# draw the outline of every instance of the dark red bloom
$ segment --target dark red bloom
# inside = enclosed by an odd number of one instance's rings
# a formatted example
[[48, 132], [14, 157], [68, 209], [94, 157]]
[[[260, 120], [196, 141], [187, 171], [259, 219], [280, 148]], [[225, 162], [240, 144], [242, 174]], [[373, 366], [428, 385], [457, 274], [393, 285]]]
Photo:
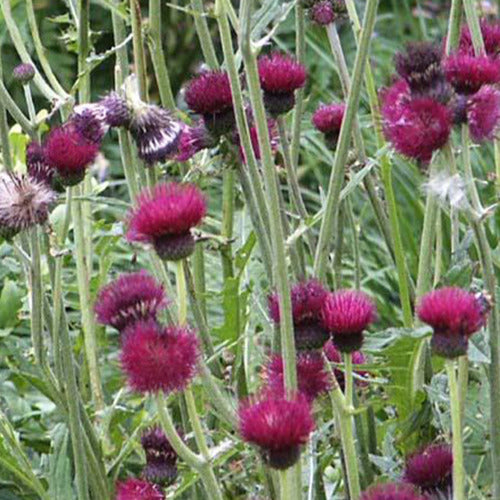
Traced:
[[147, 463], [142, 472], [143, 477], [152, 483], [164, 486], [172, 483], [177, 476], [177, 454], [171, 445], [163, 431], [160, 427], [155, 426], [143, 433], [141, 437], [141, 443], [145, 453]]
[[[296, 346], [298, 350], [321, 348], [328, 338], [328, 333], [323, 327], [321, 323], [321, 314], [322, 308], [327, 292], [319, 282], [315, 280], [299, 283], [293, 286], [291, 292], [292, 312]], [[280, 319], [279, 302], [279, 298], [277, 294], [272, 294], [268, 299], [270, 313], [271, 317], [275, 323], [279, 323]]]
[[413, 486], [405, 483], [388, 483], [374, 486], [362, 493], [360, 500], [425, 500], [427, 499], [416, 492]]
[[163, 286], [145, 271], [142, 270], [138, 272], [122, 274], [119, 278], [111, 282], [100, 290], [96, 300], [95, 309], [98, 321], [103, 324], [111, 326], [121, 331], [135, 321], [152, 319], [156, 319], [157, 313], [168, 305], [168, 301], [165, 295]]
[[311, 433], [314, 429], [314, 422], [311, 412], [311, 408], [304, 396], [297, 396], [290, 400], [269, 395], [255, 401], [250, 401], [242, 405], [239, 410], [239, 425], [242, 439], [259, 447], [265, 461], [270, 467], [278, 469], [287, 469], [296, 463], [300, 456], [302, 445], [306, 444]]
[[[317, 351], [299, 353], [296, 361], [298, 385], [298, 391], [306, 397], [310, 403], [319, 396], [327, 392], [331, 386], [331, 377], [330, 372], [326, 369], [322, 355]], [[278, 355], [274, 355], [266, 368], [265, 374], [269, 389], [275, 394], [284, 396], [285, 392], [284, 379], [284, 367], [283, 358]]]
[[166, 260], [178, 260], [189, 256], [194, 249], [194, 239], [190, 230], [201, 222], [206, 212], [206, 203], [205, 198], [199, 189], [194, 184], [179, 184], [171, 182], [156, 185], [152, 190], [146, 189], [139, 195], [136, 205], [128, 215], [128, 225], [127, 240], [153, 244], [158, 254]]
[[362, 292], [351, 290], [341, 290], [328, 294], [323, 303], [322, 314], [324, 327], [332, 334], [335, 346], [342, 352], [352, 352], [357, 350], [361, 347], [363, 340], [363, 332], [376, 318], [376, 309], [374, 304], [368, 296]]
[[[496, 58], [500, 52], [500, 22], [497, 20], [491, 22], [485, 19], [480, 21], [480, 25], [485, 48], [486, 55]], [[459, 50], [464, 53], [471, 55], [475, 54], [474, 46], [473, 46], [471, 33], [469, 27], [465, 24], [462, 28], [459, 46]]]
[[26, 153], [26, 160], [27, 172], [30, 177], [51, 187], [54, 175], [54, 171], [47, 163], [43, 146], [39, 142], [33, 141], [27, 146]]
[[305, 85], [307, 74], [305, 67], [292, 57], [276, 52], [270, 55], [260, 57], [258, 61], [258, 67], [260, 82], [262, 88], [264, 92], [264, 102], [269, 113], [273, 116], [277, 116], [284, 113], [292, 109], [295, 101], [294, 92]]
[[98, 103], [106, 109], [106, 122], [111, 127], [129, 127], [132, 116], [131, 111], [126, 99], [122, 98], [117, 92], [111, 92], [103, 98]]
[[[333, 363], [339, 364], [343, 363], [342, 354], [335, 346], [331, 339], [324, 344], [323, 350], [328, 360]], [[343, 392], [345, 385], [344, 371], [340, 366], [333, 369], [335, 377]], [[366, 361], [364, 354], [360, 351], [355, 351], [351, 353], [353, 365], [363, 365]], [[361, 370], [354, 370], [359, 376], [366, 376], [368, 372]], [[355, 379], [355, 383], [360, 385], [366, 383]]]
[[312, 120], [314, 127], [324, 134], [328, 144], [330, 147], [335, 148], [337, 143], [346, 107], [345, 104], [332, 104], [330, 105], [322, 105], [317, 109], [313, 115]]
[[29, 63], [23, 63], [16, 66], [13, 70], [13, 78], [21, 83], [25, 84], [32, 80], [36, 73], [35, 69], [33, 65]]
[[447, 287], [428, 293], [422, 297], [417, 308], [417, 313], [420, 320], [432, 327], [434, 331], [431, 344], [435, 353], [444, 357], [453, 358], [466, 354], [468, 345], [468, 338], [482, 327], [486, 321], [484, 310], [474, 294], [457, 287]]
[[166, 498], [159, 487], [144, 480], [131, 478], [125, 481], [116, 483], [116, 495], [115, 500], [163, 500]]
[[310, 18], [314, 23], [325, 26], [334, 22], [337, 17], [332, 2], [329, 0], [320, 0], [312, 5], [309, 11]]
[[67, 124], [53, 130], [47, 138], [44, 148], [46, 161], [56, 172], [57, 180], [61, 182], [64, 186], [70, 186], [75, 185], [83, 180], [87, 168], [95, 159], [99, 150], [99, 145], [88, 141], [82, 135], [72, 124]]
[[444, 68], [446, 77], [450, 83], [459, 94], [464, 94], [468, 95], [477, 92], [483, 85], [499, 83], [500, 79], [500, 63], [485, 56], [478, 57], [459, 53], [447, 57], [444, 63]]
[[122, 347], [121, 359], [122, 367], [127, 377], [129, 386], [135, 391], [144, 393], [162, 391], [166, 393], [183, 390], [188, 385], [195, 374], [199, 353], [197, 337], [187, 328], [176, 326], [162, 327], [152, 320], [143, 322], [137, 322], [125, 331]]
[[418, 451], [407, 458], [404, 474], [404, 481], [418, 487], [423, 493], [436, 493], [440, 492], [444, 494], [450, 491], [452, 484], [452, 476], [453, 456], [451, 447], [447, 445], [430, 445]]
[[500, 91], [491, 86], [485, 86], [467, 100], [466, 109], [467, 122], [469, 127], [470, 134], [473, 140], [477, 142], [482, 142], [486, 140], [491, 140], [495, 139], [497, 133], [500, 125]]

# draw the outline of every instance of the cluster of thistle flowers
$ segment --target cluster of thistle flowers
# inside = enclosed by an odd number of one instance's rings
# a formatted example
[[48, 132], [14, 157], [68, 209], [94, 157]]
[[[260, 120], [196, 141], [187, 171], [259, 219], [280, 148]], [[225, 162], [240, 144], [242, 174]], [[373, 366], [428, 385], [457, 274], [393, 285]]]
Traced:
[[500, 24], [483, 20], [480, 25], [485, 44], [485, 51], [480, 55], [475, 54], [468, 26], [462, 28], [458, 48], [448, 55], [444, 54], [444, 45], [422, 42], [409, 44], [406, 52], [397, 54], [394, 60], [398, 76], [393, 85], [382, 92], [382, 112], [384, 133], [397, 152], [424, 165], [429, 163], [434, 152], [443, 147], [448, 141], [453, 125], [467, 124], [472, 139], [477, 142], [495, 139], [500, 123], [500, 60], [498, 56], [500, 49]]

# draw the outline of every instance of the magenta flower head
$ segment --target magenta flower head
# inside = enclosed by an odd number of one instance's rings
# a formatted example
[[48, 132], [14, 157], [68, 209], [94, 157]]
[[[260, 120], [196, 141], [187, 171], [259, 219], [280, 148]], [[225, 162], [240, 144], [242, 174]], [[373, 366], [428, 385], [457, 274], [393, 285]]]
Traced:
[[413, 486], [405, 483], [388, 483], [374, 486], [362, 493], [360, 500], [426, 500], [426, 497], [422, 496], [418, 493], [416, 491]]
[[335, 149], [336, 147], [346, 107], [344, 104], [332, 104], [330, 105], [321, 105], [315, 112], [312, 118], [312, 122], [316, 129], [323, 133], [327, 144], [331, 149]]
[[486, 324], [486, 318], [484, 308], [475, 295], [463, 289], [455, 287], [447, 287], [430, 292], [422, 297], [417, 308], [417, 313], [420, 320], [432, 327], [433, 333], [431, 344], [434, 353], [440, 356], [452, 359], [466, 354], [468, 346], [468, 338]]
[[170, 485], [177, 478], [177, 455], [161, 428], [156, 426], [147, 430], [141, 437], [141, 443], [146, 455], [146, 465], [143, 469], [142, 474], [144, 478], [153, 483], [162, 486]]
[[[481, 31], [485, 47], [485, 52], [489, 57], [496, 58], [500, 52], [500, 24], [499, 20], [491, 21], [483, 19], [480, 22]], [[470, 55], [474, 55], [475, 51], [469, 26], [465, 24], [462, 28], [459, 45], [459, 51]]]
[[230, 82], [228, 73], [220, 71], [205, 71], [190, 81], [187, 86], [185, 95], [185, 99], [188, 106], [192, 111], [203, 116], [204, 121], [207, 127], [213, 135], [217, 137], [231, 132], [234, 128], [235, 123]]
[[332, 334], [333, 343], [337, 349], [344, 353], [351, 353], [360, 349], [363, 342], [363, 332], [376, 318], [376, 308], [373, 302], [365, 293], [352, 290], [341, 290], [328, 294], [324, 301], [322, 310], [323, 322], [324, 327]]
[[[273, 119], [267, 119], [268, 130], [268, 134], [272, 152], [274, 155], [277, 151], [279, 146], [279, 136], [276, 125], [276, 121]], [[249, 130], [251, 143], [254, 154], [257, 161], [261, 161], [261, 154], [260, 147], [258, 139], [258, 134], [256, 126], [252, 125]], [[247, 162], [245, 152], [242, 145], [240, 141], [239, 135], [235, 133], [234, 141], [239, 147], [240, 157], [244, 164], [248, 163]]]
[[264, 101], [267, 111], [271, 116], [276, 117], [291, 110], [295, 103], [295, 97], [294, 92], [305, 85], [307, 74], [305, 67], [290, 56], [275, 52], [270, 55], [260, 57], [258, 61], [258, 69], [261, 87], [264, 93]]
[[304, 396], [299, 395], [290, 400], [281, 397], [268, 394], [254, 401], [248, 401], [240, 406], [239, 413], [239, 423], [240, 433], [244, 441], [258, 446], [267, 465], [272, 468], [283, 470], [293, 466], [299, 459], [302, 446], [307, 443], [309, 437], [315, 426], [310, 405]]
[[[325, 367], [324, 361], [321, 353], [314, 351], [299, 353], [296, 360], [298, 385], [298, 391], [311, 403], [319, 396], [327, 392], [331, 386], [331, 377], [330, 373]], [[284, 375], [284, 367], [283, 358], [278, 355], [274, 355], [266, 368], [265, 375], [269, 389], [273, 394], [285, 396]]]
[[29, 176], [20, 176], [15, 173], [0, 173], [0, 236], [6, 239], [10, 239], [17, 234], [34, 226], [45, 223], [48, 218], [50, 210], [56, 198], [55, 194], [46, 184], [35, 179]]
[[325, 26], [335, 22], [346, 16], [347, 11], [344, 0], [316, 0], [310, 7], [308, 13], [311, 21], [319, 25]]
[[197, 337], [189, 328], [177, 326], [162, 327], [152, 320], [132, 324], [124, 333], [121, 357], [122, 368], [128, 378], [128, 383], [132, 390], [143, 393], [162, 391], [166, 393], [183, 390], [188, 386], [195, 374], [199, 353]]
[[88, 141], [77, 129], [72, 123], [68, 123], [51, 131], [46, 140], [44, 148], [46, 161], [55, 171], [56, 180], [64, 186], [73, 186], [81, 182], [84, 178], [88, 166], [95, 161], [97, 155], [99, 150], [99, 145]]
[[[291, 292], [292, 312], [294, 327], [294, 332], [296, 348], [299, 350], [320, 349], [330, 336], [322, 325], [321, 318], [323, 303], [328, 293], [317, 280], [311, 280], [310, 281], [299, 283], [293, 286]], [[279, 298], [277, 294], [272, 294], [268, 300], [270, 315], [273, 320], [277, 325], [280, 321]]]
[[106, 123], [111, 127], [129, 127], [132, 117], [132, 113], [127, 101], [116, 92], [110, 92], [98, 102], [106, 110]]
[[188, 257], [194, 251], [195, 241], [190, 230], [201, 222], [206, 212], [206, 203], [205, 198], [199, 189], [193, 184], [179, 184], [171, 182], [156, 185], [152, 190], [146, 189], [138, 197], [136, 206], [128, 213], [128, 231], [126, 236], [129, 241], [148, 243], [152, 244], [160, 257], [165, 260], [178, 260]]
[[404, 481], [417, 487], [424, 493], [434, 495], [447, 495], [451, 492], [452, 484], [452, 477], [453, 455], [450, 446], [444, 445], [430, 445], [409, 456], [406, 461], [404, 476]]
[[466, 115], [470, 133], [473, 140], [477, 142], [481, 142], [495, 139], [500, 125], [500, 91], [496, 88], [492, 86], [484, 86], [475, 94], [468, 98], [466, 105]]
[[34, 78], [35, 74], [35, 69], [33, 65], [29, 63], [23, 63], [16, 66], [13, 70], [13, 76], [14, 80], [21, 82], [22, 84], [26, 84], [30, 82]]
[[26, 160], [27, 172], [29, 177], [50, 187], [51, 187], [54, 175], [54, 171], [47, 163], [43, 146], [39, 142], [33, 141], [27, 146], [26, 153]]
[[131, 478], [122, 482], [118, 482], [116, 486], [116, 495], [115, 500], [162, 500], [166, 499], [159, 486], [140, 479]]
[[136, 321], [156, 319], [157, 313], [168, 305], [168, 301], [165, 295], [163, 286], [145, 271], [136, 272], [123, 274], [100, 290], [95, 303], [95, 310], [98, 321], [102, 324], [111, 326], [122, 331]]
[[93, 144], [100, 145], [103, 138], [109, 129], [109, 126], [106, 120], [106, 110], [102, 105], [94, 103], [82, 104], [75, 107], [69, 121], [82, 136], [84, 139]]
[[500, 82], [500, 66], [499, 61], [493, 60], [486, 56], [478, 56], [480, 57], [457, 53], [446, 58], [444, 62], [444, 68], [447, 79], [457, 93], [468, 95], [473, 94], [479, 90], [483, 85], [494, 84]]
[[[323, 350], [328, 360], [333, 363], [339, 364], [343, 363], [342, 354], [335, 346], [331, 339], [324, 344]], [[334, 370], [335, 377], [342, 391], [344, 391], [345, 385], [345, 378], [343, 369], [335, 367]], [[366, 361], [364, 354], [360, 351], [354, 351], [352, 354], [352, 361], [354, 365], [363, 365]], [[368, 372], [358, 369], [353, 370], [360, 376], [366, 376]], [[355, 383], [359, 385], [363, 384], [366, 382], [355, 379]]]
[[185, 124], [183, 128], [178, 148], [178, 152], [175, 158], [177, 161], [184, 162], [192, 158], [197, 153], [205, 149], [216, 146], [217, 141], [210, 133], [202, 121], [193, 128]]

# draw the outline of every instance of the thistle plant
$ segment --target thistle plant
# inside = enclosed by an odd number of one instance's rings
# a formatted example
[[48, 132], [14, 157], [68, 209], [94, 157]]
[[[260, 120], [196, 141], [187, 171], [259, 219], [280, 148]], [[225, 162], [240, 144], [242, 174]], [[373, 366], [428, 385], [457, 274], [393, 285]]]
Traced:
[[[159, 1], [49, 2], [0, 0], [5, 47], [0, 56], [0, 244], [0, 334], [2, 390], [0, 412], [0, 497], [85, 500], [190, 498], [225, 499], [229, 498], [391, 500], [500, 498], [500, 359], [498, 295], [498, 197], [500, 182], [500, 21], [473, 0], [452, 0], [449, 12], [427, 2], [380, 2], [376, 0], [216, 1], [211, 5], [195, 0], [180, 6]], [[59, 55], [56, 51], [46, 18], [57, 16]]]

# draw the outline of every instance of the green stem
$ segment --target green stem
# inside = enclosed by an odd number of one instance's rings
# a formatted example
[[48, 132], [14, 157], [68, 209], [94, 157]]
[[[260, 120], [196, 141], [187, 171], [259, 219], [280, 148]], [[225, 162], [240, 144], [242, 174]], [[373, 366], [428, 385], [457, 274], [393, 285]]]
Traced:
[[210, 67], [212, 69], [217, 69], [219, 66], [214, 46], [207, 23], [202, 0], [191, 0], [191, 6], [193, 11], [195, 12], [194, 17], [195, 28], [199, 39], [201, 48], [205, 61]]
[[139, 93], [142, 100], [147, 102], [147, 75], [146, 64], [143, 41], [142, 24], [140, 0], [130, 0], [131, 19], [133, 38], [133, 48], [135, 71], [138, 79]]
[[354, 388], [353, 381], [353, 376], [352, 353], [344, 353], [343, 356], [344, 360], [345, 378], [345, 394], [346, 404], [347, 408], [351, 408], [353, 405], [353, 392]]
[[349, 197], [345, 201], [346, 207], [349, 224], [351, 228], [352, 238], [353, 251], [354, 267], [354, 284], [356, 290], [360, 290], [361, 286], [361, 260], [359, 244], [359, 231], [358, 226], [355, 219], [353, 210], [352, 203]]
[[232, 167], [224, 168], [223, 175], [222, 215], [221, 236], [227, 241], [221, 245], [221, 255], [224, 280], [233, 277], [232, 248], [231, 242], [233, 235], [234, 207], [235, 197], [235, 173]]
[[485, 49], [480, 26], [479, 18], [477, 12], [477, 8], [475, 4], [475, 0], [463, 0], [464, 9], [467, 22], [470, 30], [472, 41], [476, 55], [483, 54]]
[[300, 500], [301, 496], [294, 486], [294, 482], [290, 479], [290, 469], [289, 469], [279, 471], [280, 485], [280, 500]]
[[43, 339], [43, 330], [42, 287], [41, 264], [40, 245], [39, 240], [38, 229], [35, 225], [30, 231], [31, 267], [30, 277], [31, 287], [31, 335], [35, 354], [35, 358], [38, 364], [43, 367], [45, 363], [45, 357]]
[[450, 406], [452, 426], [452, 440], [453, 462], [453, 500], [465, 500], [465, 474], [463, 458], [463, 449], [462, 426], [460, 415], [460, 410], [459, 391], [458, 387], [454, 360], [446, 360], [446, 368], [448, 376], [450, 395]]
[[462, 5], [462, 0], [452, 0], [450, 11], [447, 36], [446, 41], [446, 54], [450, 54], [451, 51], [457, 47], [459, 39], [462, 14], [461, 3]]
[[179, 260], [179, 261], [175, 263], [176, 267], [176, 285], [177, 289], [178, 311], [178, 321], [181, 326], [187, 324], [187, 292], [186, 283], [183, 265], [183, 260]]
[[7, 110], [14, 120], [16, 122], [20, 125], [23, 131], [32, 137], [34, 137], [34, 130], [33, 126], [28, 118], [24, 114], [20, 109], [15, 102], [11, 97], [4, 85], [3, 81], [0, 81], [0, 101], [3, 107]]
[[335, 227], [336, 227], [334, 248], [333, 269], [334, 288], [336, 289], [342, 288], [342, 261], [344, 237], [345, 216], [346, 216], [345, 212], [346, 208], [345, 201], [340, 204], [335, 220]]
[[205, 293], [206, 295], [205, 272], [205, 264], [203, 244], [200, 242], [195, 245], [195, 250], [192, 257], [193, 275], [193, 290], [194, 300], [198, 303], [202, 316], [206, 321], [207, 315], [206, 302]]

